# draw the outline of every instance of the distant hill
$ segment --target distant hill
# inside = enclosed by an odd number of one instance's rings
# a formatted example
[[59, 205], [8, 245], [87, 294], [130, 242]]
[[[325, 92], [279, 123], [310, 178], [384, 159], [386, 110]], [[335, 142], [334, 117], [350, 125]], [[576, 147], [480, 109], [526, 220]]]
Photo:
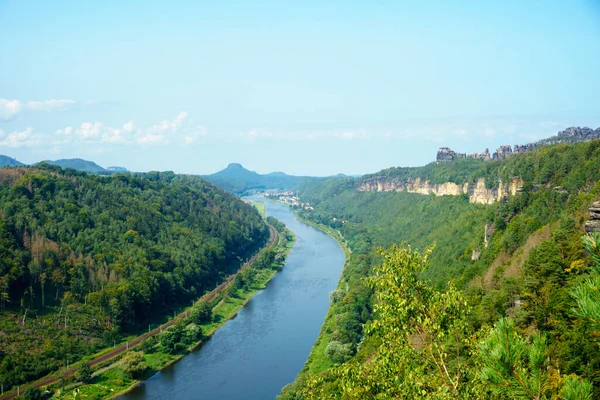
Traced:
[[51, 160], [44, 160], [45, 163], [58, 166], [64, 169], [71, 168], [80, 171], [97, 174], [110, 174], [110, 171], [102, 167], [91, 161], [85, 160], [78, 158], [72, 159], [62, 159], [53, 161]]
[[4, 167], [8, 166], [13, 167], [23, 166], [26, 165], [22, 163], [13, 158], [4, 155], [0, 155], [0, 167]]
[[129, 170], [123, 167], [117, 166], [110, 166], [106, 168], [108, 171], [120, 173], [125, 173], [130, 172]]
[[295, 176], [289, 175], [282, 172], [274, 172], [267, 174], [261, 174], [245, 169], [241, 164], [235, 163], [231, 163], [225, 169], [210, 175], [205, 175], [203, 178], [231, 192], [238, 194], [243, 194], [251, 190], [282, 189], [293, 189], [306, 181], [319, 179], [321, 178]]

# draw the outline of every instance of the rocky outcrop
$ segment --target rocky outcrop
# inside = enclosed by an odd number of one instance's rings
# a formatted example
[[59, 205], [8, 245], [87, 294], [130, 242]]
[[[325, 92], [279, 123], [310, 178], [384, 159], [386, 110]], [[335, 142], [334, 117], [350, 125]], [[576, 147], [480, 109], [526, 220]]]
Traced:
[[[385, 176], [372, 176], [360, 181], [356, 188], [360, 191], [403, 191], [427, 195], [433, 194], [437, 196], [450, 195], [468, 195], [470, 202], [478, 204], [492, 204], [503, 199], [514, 195], [522, 189], [523, 181], [519, 178], [514, 178], [508, 183], [499, 182], [498, 186], [489, 189], [484, 180], [480, 179], [473, 184], [466, 183], [460, 184], [449, 182], [438, 184], [432, 184], [426, 180], [416, 179], [403, 181]], [[481, 153], [475, 153], [467, 155], [463, 153], [458, 153], [447, 147], [439, 148], [436, 158], [437, 163], [444, 163], [459, 159], [469, 158], [487, 161], [491, 159], [500, 160], [507, 158], [515, 154], [523, 153], [544, 145], [579, 142], [585, 142], [600, 139], [600, 128], [593, 130], [589, 128], [571, 127], [550, 138], [523, 145], [515, 145], [513, 150], [510, 145], [501, 145], [491, 157], [488, 149]], [[600, 214], [593, 214], [599, 216], [591, 218], [588, 222], [589, 226], [600, 231]], [[565, 189], [558, 186], [553, 189], [560, 193], [566, 193]], [[532, 191], [538, 191], [543, 185], [534, 185]], [[597, 211], [600, 213], [600, 206], [596, 206]], [[546, 184], [547, 189], [551, 188]]]
[[485, 161], [489, 161], [491, 158], [489, 150], [487, 147], [483, 153], [476, 153], [470, 154], [469, 153], [468, 158], [475, 159], [480, 159]]
[[403, 182], [385, 177], [374, 177], [363, 181], [356, 187], [360, 191], [379, 191], [377, 192], [391, 191], [415, 193], [425, 195], [433, 194], [437, 196], [451, 195], [453, 196], [464, 195], [468, 195], [470, 202], [477, 204], [492, 204], [509, 196], [514, 196], [520, 189], [523, 183], [520, 178], [514, 178], [507, 184], [500, 183], [496, 188], [487, 188], [484, 180], [482, 177], [474, 184], [465, 183], [461, 185], [452, 182], [448, 182], [440, 184], [432, 184], [427, 181], [423, 181], [419, 178]]
[[419, 178], [405, 182], [401, 182], [397, 180], [384, 177], [376, 177], [362, 181], [357, 188], [360, 191], [375, 191], [379, 192], [390, 191], [405, 192], [421, 194], [425, 195], [434, 194], [437, 196], [450, 195], [460, 195], [468, 192], [468, 184], [460, 185], [450, 182], [439, 184], [430, 184], [429, 181], [422, 181]]
[[447, 147], [441, 147], [443, 148], [439, 148], [437, 154], [436, 158], [436, 162], [440, 163], [441, 162], [447, 162], [452, 161], [459, 158], [466, 158], [466, 154], [462, 153], [457, 153], [451, 149]]
[[[571, 127], [561, 131], [557, 134], [556, 139], [552, 138], [546, 140], [558, 140], [557, 143], [573, 142], [579, 142], [586, 141], [595, 140], [600, 138], [600, 128], [593, 130], [587, 127]], [[558, 142], [559, 140], [563, 140], [560, 142]]]
[[600, 232], [600, 200], [593, 203], [591, 208], [589, 209], [590, 213], [590, 218], [585, 224], [585, 230], [587, 233]]
[[513, 155], [512, 149], [510, 145], [501, 145], [494, 153], [492, 157], [493, 160], [500, 160], [504, 159]]
[[437, 162], [448, 162], [458, 158], [468, 158], [481, 159], [485, 161], [494, 160], [501, 160], [516, 154], [520, 154], [534, 149], [541, 146], [566, 143], [585, 142], [600, 139], [600, 127], [595, 130], [587, 127], [571, 127], [559, 132], [556, 136], [526, 144], [520, 145], [514, 145], [514, 152], [510, 145], [501, 145], [490, 157], [488, 148], [482, 153], [475, 153], [467, 155], [463, 153], [458, 153], [447, 147], [443, 147], [438, 150], [437, 158]]
[[513, 154], [520, 154], [529, 151], [533, 150], [536, 146], [536, 144], [534, 143], [527, 143], [529, 144], [519, 145], [515, 145], [514, 148]]

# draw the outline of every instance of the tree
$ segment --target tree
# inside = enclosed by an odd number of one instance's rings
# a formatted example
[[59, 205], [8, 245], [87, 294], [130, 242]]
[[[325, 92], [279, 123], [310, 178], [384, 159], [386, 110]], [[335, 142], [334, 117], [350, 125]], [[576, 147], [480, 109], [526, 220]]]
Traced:
[[91, 381], [92, 377], [92, 371], [90, 365], [86, 362], [85, 362], [81, 364], [76, 373], [76, 379], [84, 383], [88, 383]]
[[155, 336], [151, 336], [141, 342], [140, 347], [140, 348], [145, 354], [152, 353], [157, 342], [156, 338]]
[[202, 337], [202, 330], [200, 326], [196, 324], [192, 324], [188, 330], [187, 332], [187, 336], [189, 339], [190, 344], [195, 342], [201, 339]]
[[[437, 398], [444, 399], [472, 397], [472, 389], [464, 382], [468, 382], [469, 342], [467, 334], [466, 314], [468, 309], [462, 295], [452, 286], [445, 292], [437, 291], [419, 277], [427, 264], [430, 248], [422, 254], [406, 246], [393, 245], [388, 251], [378, 250], [384, 262], [374, 268], [372, 277], [368, 278], [368, 286], [374, 289], [377, 301], [374, 306], [375, 318], [371, 324], [365, 328], [367, 341], [373, 338], [380, 342], [379, 346], [364, 364], [354, 358], [334, 370], [331, 375], [337, 383], [335, 391], [341, 391], [341, 398], [365, 399], [382, 398]], [[325, 375], [318, 375], [309, 382], [303, 392], [308, 400], [330, 397]], [[330, 345], [328, 354], [337, 355], [340, 345]]]
[[179, 322], [170, 327], [159, 336], [160, 347], [166, 352], [172, 354], [183, 349], [186, 346], [182, 343], [182, 339], [184, 334], [184, 326]]
[[201, 324], [210, 321], [212, 318], [212, 307], [210, 303], [202, 301], [193, 307], [190, 313], [190, 320], [197, 324]]
[[144, 357], [144, 353], [142, 352], [131, 351], [126, 354], [123, 358], [122, 362], [123, 368], [124, 373], [131, 378], [136, 379], [142, 377], [146, 371], [148, 367]]
[[236, 282], [232, 282], [228, 284], [223, 291], [225, 298], [228, 298], [235, 297], [237, 292], [237, 288], [234, 283]]
[[571, 294], [577, 304], [575, 311], [576, 315], [581, 318], [589, 320], [598, 328], [600, 328], [600, 291], [597, 289], [600, 288], [600, 233], [594, 233], [583, 237], [582, 241], [585, 248], [591, 255], [594, 261], [590, 276], [582, 283], [574, 288]]
[[45, 398], [44, 397], [42, 393], [39, 389], [33, 387], [29, 387], [22, 395], [22, 399], [27, 400], [42, 400]]
[[[495, 327], [479, 345], [479, 356], [481, 367], [478, 376], [495, 398], [519, 398], [537, 400], [546, 399], [553, 395], [556, 390], [548, 383], [550, 379], [550, 369], [548, 363], [547, 344], [545, 335], [536, 335], [529, 342], [518, 332], [512, 319], [504, 318], [499, 320]], [[587, 381], [574, 377], [566, 377], [561, 379], [562, 383], [560, 391], [563, 398], [572, 399], [591, 399], [592, 393], [592, 386]]]
[[350, 344], [344, 344], [338, 341], [333, 340], [329, 343], [326, 348], [326, 354], [329, 359], [335, 364], [341, 364], [345, 362], [351, 358], [353, 354], [352, 348]]

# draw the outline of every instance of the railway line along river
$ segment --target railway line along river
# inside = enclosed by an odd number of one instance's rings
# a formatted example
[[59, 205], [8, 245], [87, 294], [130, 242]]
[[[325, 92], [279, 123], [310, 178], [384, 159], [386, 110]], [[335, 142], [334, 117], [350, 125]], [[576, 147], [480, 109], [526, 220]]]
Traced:
[[203, 347], [193, 352], [177, 363], [161, 371], [118, 399], [126, 400], [159, 399], [253, 400], [274, 399], [284, 385], [292, 382], [303, 366], [317, 337], [329, 306], [329, 293], [335, 289], [345, 261], [342, 249], [334, 239], [319, 230], [299, 222], [286, 205], [268, 201], [267, 206], [267, 215], [275, 217], [286, 224], [296, 236], [296, 242], [287, 259], [283, 270], [274, 276], [265, 289], [254, 296], [235, 318], [226, 323]]

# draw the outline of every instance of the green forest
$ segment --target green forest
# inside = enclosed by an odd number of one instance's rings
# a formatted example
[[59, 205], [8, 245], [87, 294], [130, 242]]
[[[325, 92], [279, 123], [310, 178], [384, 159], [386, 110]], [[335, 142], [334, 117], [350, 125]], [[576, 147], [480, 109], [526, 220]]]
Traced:
[[143, 332], [185, 307], [221, 282], [264, 245], [269, 237], [268, 227], [255, 208], [199, 178], [171, 173], [117, 174], [110, 176], [91, 175], [42, 163], [35, 167], [0, 168], [0, 332], [0, 376], [5, 389], [38, 378], [133, 335]]
[[600, 399], [600, 294], [600, 236], [585, 236], [583, 225], [589, 217], [589, 206], [600, 198], [600, 141], [584, 143], [547, 146], [503, 160], [486, 162], [466, 160], [411, 169], [389, 169], [372, 176], [392, 175], [400, 179], [417, 178], [462, 183], [484, 177], [488, 183], [519, 176], [524, 182], [520, 193], [491, 205], [470, 204], [467, 196], [426, 196], [402, 192], [362, 192], [355, 189], [362, 178], [341, 178], [309, 183], [300, 188], [300, 198], [314, 206], [315, 210], [299, 210], [301, 217], [340, 232], [351, 252], [337, 289], [331, 295], [331, 309], [305, 367], [294, 383], [283, 389], [280, 399], [467, 398]]

